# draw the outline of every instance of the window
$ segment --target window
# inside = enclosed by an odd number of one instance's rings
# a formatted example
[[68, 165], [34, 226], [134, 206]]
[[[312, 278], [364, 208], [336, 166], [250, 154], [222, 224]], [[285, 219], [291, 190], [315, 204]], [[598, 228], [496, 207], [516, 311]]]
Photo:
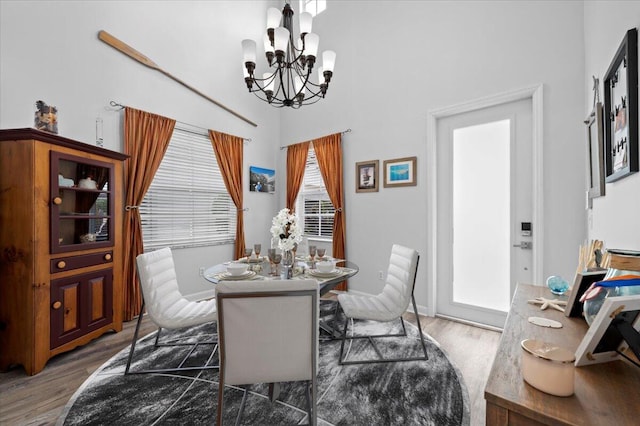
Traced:
[[300, 8], [301, 12], [309, 12], [313, 16], [317, 15], [326, 9], [326, 0], [300, 0]]
[[319, 169], [314, 149], [310, 147], [308, 154], [302, 186], [298, 200], [298, 206], [296, 210], [302, 213], [301, 217], [304, 227], [304, 235], [309, 238], [328, 239], [332, 239], [333, 226], [335, 210], [330, 200], [322, 177]]
[[201, 130], [194, 131], [177, 125], [174, 131], [166, 153], [140, 208], [144, 246], [145, 250], [166, 247], [190, 247], [229, 243], [235, 240], [237, 210], [227, 191], [208, 135]]

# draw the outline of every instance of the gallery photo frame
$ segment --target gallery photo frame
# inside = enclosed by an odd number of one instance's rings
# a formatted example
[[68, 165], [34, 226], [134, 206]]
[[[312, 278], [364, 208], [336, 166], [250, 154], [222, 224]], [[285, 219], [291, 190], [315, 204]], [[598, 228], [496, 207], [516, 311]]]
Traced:
[[371, 160], [369, 161], [357, 162], [355, 173], [356, 191], [357, 193], [372, 192], [378, 192], [379, 188], [379, 160]]
[[605, 163], [606, 183], [613, 182], [639, 171], [638, 135], [638, 66], [637, 29], [628, 30], [613, 59], [606, 73], [604, 80], [604, 109]]
[[408, 157], [389, 160], [385, 160], [383, 164], [384, 168], [384, 187], [417, 186], [417, 157]]
[[602, 103], [598, 102], [591, 113], [585, 121], [587, 132], [587, 138], [589, 180], [588, 197], [589, 200], [605, 195], [604, 144], [603, 115], [603, 108]]

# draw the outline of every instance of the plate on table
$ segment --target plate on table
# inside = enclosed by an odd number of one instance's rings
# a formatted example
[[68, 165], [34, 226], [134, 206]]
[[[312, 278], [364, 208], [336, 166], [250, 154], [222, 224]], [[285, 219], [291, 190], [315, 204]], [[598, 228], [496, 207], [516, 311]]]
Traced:
[[309, 275], [321, 278], [329, 278], [337, 276], [341, 274], [341, 271], [337, 269], [332, 270], [334, 271], [326, 272], [321, 272], [315, 269], [309, 269], [308, 271]]
[[248, 263], [261, 263], [266, 260], [266, 257], [261, 257], [251, 258], [243, 257], [238, 260], [239, 262]]
[[218, 275], [218, 279], [221, 280], [243, 280], [251, 278], [255, 276], [256, 272], [249, 270], [239, 275], [232, 275], [228, 272], [224, 272]]

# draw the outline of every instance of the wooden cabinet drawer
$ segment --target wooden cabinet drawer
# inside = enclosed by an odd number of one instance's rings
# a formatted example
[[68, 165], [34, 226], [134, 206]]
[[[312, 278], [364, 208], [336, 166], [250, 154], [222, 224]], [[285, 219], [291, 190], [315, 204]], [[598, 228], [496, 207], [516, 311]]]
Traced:
[[51, 259], [50, 264], [50, 273], [56, 273], [68, 270], [72, 270], [96, 265], [107, 264], [111, 264], [113, 261], [113, 251], [107, 251], [103, 252], [82, 255], [62, 257], [61, 258]]

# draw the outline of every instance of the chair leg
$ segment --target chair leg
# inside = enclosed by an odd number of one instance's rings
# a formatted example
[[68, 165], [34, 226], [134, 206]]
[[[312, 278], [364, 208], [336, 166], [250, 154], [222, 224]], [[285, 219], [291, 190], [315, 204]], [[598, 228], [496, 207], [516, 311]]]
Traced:
[[316, 426], [317, 422], [317, 399], [316, 395], [317, 387], [315, 378], [311, 379], [306, 387], [307, 412], [308, 422], [309, 426]]
[[248, 393], [248, 386], [244, 386], [244, 392], [242, 400], [239, 409], [235, 424], [236, 426], [240, 425], [240, 421], [244, 410], [247, 397]]
[[135, 348], [138, 338], [140, 326], [143, 318], [145, 303], [143, 299], [134, 334], [132, 340], [131, 346], [124, 374], [126, 375], [137, 374], [162, 373], [175, 373], [183, 371], [198, 371], [212, 369], [219, 369], [219, 365], [211, 366], [208, 365], [195, 367], [183, 367], [184, 363], [188, 360], [192, 353], [197, 349], [198, 345], [214, 345], [212, 353], [213, 355], [218, 350], [218, 346], [217, 342], [213, 341], [190, 343], [163, 344], [159, 342], [159, 340], [162, 329], [163, 328], [159, 327], [154, 340], [154, 347], [156, 348], [166, 346], [191, 346], [190, 350], [182, 360], [177, 368], [154, 369], [135, 371], [130, 371], [131, 364], [133, 359]]
[[223, 405], [224, 383], [222, 370], [220, 370], [219, 384], [218, 389], [218, 400], [216, 420], [216, 425], [218, 426], [222, 426]]
[[428, 359], [428, 355], [425, 342], [424, 341], [424, 337], [420, 321], [416, 303], [414, 296], [412, 292], [412, 302], [413, 306], [420, 337], [420, 341], [423, 351], [425, 359]]
[[142, 320], [144, 314], [144, 310], [145, 304], [144, 299], [143, 299], [134, 334], [132, 341], [129, 355], [125, 370], [125, 375], [129, 374], [129, 371], [133, 356], [134, 351], [138, 336], [139, 330]]
[[158, 331], [157, 331], [155, 340], [154, 345], [156, 347], [160, 346], [159, 345], [159, 340], [162, 329], [162, 327], [158, 327]]
[[[355, 336], [347, 337], [347, 327], [349, 318], [346, 318], [344, 329], [342, 335], [342, 339], [339, 360], [339, 365], [348, 365], [374, 363], [393, 362], [411, 361], [428, 360], [428, 354], [420, 321], [417, 309], [417, 305], [413, 293], [411, 297], [419, 333], [420, 342], [423, 355], [419, 356], [403, 358], [384, 358], [376, 344], [374, 338], [389, 337], [402, 337], [407, 336], [405, 324], [401, 315], [400, 320], [402, 328], [402, 333], [392, 334]], [[379, 359], [362, 360], [356, 361], [348, 361], [344, 360], [344, 346], [346, 340], [354, 340], [357, 339], [367, 339], [371, 344]]]
[[343, 358], [344, 348], [345, 343], [347, 336], [347, 330], [349, 319], [347, 316], [345, 319], [345, 323], [343, 329], [342, 336], [342, 340], [340, 350], [339, 359], [339, 363], [341, 366], [344, 362]]

